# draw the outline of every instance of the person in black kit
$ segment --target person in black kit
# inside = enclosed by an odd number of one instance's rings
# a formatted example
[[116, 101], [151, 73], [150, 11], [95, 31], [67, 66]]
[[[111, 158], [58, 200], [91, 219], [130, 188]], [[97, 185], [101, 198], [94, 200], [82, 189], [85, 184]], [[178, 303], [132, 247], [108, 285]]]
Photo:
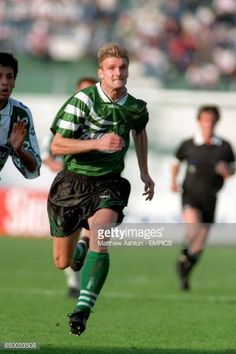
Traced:
[[220, 113], [217, 106], [202, 106], [199, 110], [197, 115], [199, 130], [195, 136], [191, 139], [183, 141], [176, 152], [176, 158], [172, 165], [171, 174], [172, 176], [171, 189], [174, 193], [178, 191], [177, 178], [181, 162], [187, 162], [187, 169], [182, 188], [182, 197], [183, 219], [187, 226], [186, 242], [177, 261], [176, 269], [180, 280], [182, 290], [190, 290], [189, 280], [190, 272], [196, 264], [201, 254], [211, 226], [214, 221], [214, 217], [218, 191], [222, 188], [225, 179], [234, 173], [234, 164], [235, 158], [230, 144], [226, 141], [214, 134], [215, 127], [220, 118]]

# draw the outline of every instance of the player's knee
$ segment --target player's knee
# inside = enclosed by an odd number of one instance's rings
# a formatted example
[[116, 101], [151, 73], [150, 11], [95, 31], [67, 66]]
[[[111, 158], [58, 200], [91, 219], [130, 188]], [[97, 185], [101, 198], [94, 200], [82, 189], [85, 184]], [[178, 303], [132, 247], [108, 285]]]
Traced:
[[62, 270], [70, 266], [70, 261], [64, 258], [58, 257], [54, 257], [54, 264], [57, 269], [61, 269]]

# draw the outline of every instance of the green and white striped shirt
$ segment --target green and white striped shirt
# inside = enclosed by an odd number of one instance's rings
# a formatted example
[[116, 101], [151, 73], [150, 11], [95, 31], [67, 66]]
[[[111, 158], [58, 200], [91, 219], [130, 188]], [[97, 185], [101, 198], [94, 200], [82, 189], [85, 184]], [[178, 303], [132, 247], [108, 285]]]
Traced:
[[70, 98], [62, 107], [57, 114], [51, 127], [52, 133], [58, 132], [62, 137], [86, 140], [93, 139], [98, 139], [109, 133], [113, 132], [124, 138], [125, 146], [122, 151], [112, 152], [92, 151], [85, 153], [70, 155], [64, 155], [64, 164], [66, 169], [78, 174], [90, 176], [99, 176], [111, 173], [120, 173], [124, 168], [124, 158], [129, 146], [129, 136], [130, 130], [134, 130], [139, 131], [145, 128], [148, 121], [148, 113], [145, 102], [135, 98], [127, 93], [117, 101], [113, 101], [104, 93], [99, 82], [95, 86], [91, 86], [79, 92]]
[[[22, 174], [25, 178], [30, 179], [35, 178], [39, 176], [40, 172], [41, 161], [39, 148], [37, 139], [35, 133], [32, 116], [29, 108], [24, 105], [20, 102], [9, 97], [7, 105], [0, 111], [0, 172], [5, 164], [9, 156], [11, 156], [13, 162], [16, 167]], [[12, 148], [8, 141], [12, 131], [13, 123], [21, 120], [24, 121], [28, 132], [25, 140], [22, 146], [22, 148], [30, 153], [34, 156], [36, 163], [36, 168], [34, 172], [28, 171]]]

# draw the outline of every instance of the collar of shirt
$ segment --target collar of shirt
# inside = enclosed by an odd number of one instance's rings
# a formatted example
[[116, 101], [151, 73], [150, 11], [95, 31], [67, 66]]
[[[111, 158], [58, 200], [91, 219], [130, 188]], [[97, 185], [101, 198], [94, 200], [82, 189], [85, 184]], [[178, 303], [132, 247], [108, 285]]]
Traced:
[[0, 115], [9, 115], [10, 113], [11, 108], [10, 99], [8, 99], [7, 105], [1, 110], [0, 111]]
[[[195, 135], [193, 139], [195, 145], [199, 145], [198, 146], [206, 144], [205, 143], [203, 137], [200, 131], [198, 131]], [[215, 145], [218, 146], [222, 144], [222, 139], [219, 137], [215, 135], [213, 135], [211, 139], [211, 145]]]
[[128, 97], [127, 89], [125, 92], [119, 99], [113, 101], [106, 93], [102, 88], [100, 83], [99, 81], [96, 85], [98, 92], [103, 101], [107, 103], [118, 103], [119, 105], [123, 105], [126, 101]]

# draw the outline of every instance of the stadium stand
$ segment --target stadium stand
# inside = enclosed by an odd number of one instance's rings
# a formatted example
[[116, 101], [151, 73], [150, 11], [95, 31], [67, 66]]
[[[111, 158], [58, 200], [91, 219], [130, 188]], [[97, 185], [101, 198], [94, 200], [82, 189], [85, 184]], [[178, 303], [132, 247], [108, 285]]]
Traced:
[[108, 41], [119, 41], [129, 49], [134, 60], [141, 62], [143, 73], [155, 78], [159, 86], [175, 88], [184, 88], [224, 90], [235, 90], [236, 84], [236, 57], [235, 53], [236, 15], [236, 0], [149, 0], [145, 1], [137, 0], [62, 0], [58, 1], [52, 0], [0, 0], [0, 50], [12, 51], [19, 56], [27, 54], [32, 61], [34, 57], [40, 60], [71, 62], [94, 56], [101, 44]]

